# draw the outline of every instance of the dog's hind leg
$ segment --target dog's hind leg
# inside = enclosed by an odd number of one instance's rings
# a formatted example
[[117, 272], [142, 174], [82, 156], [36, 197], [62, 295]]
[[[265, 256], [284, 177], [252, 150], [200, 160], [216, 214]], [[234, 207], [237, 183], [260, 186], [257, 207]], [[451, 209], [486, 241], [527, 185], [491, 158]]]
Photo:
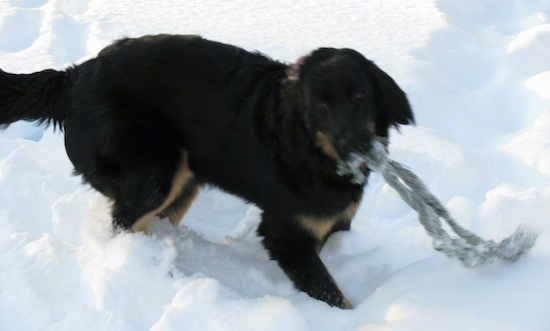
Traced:
[[151, 167], [146, 170], [126, 174], [120, 184], [116, 194], [110, 198], [114, 201], [112, 216], [114, 225], [121, 228], [136, 231], [146, 231], [150, 221], [157, 216], [168, 216], [172, 223], [176, 223], [189, 206], [197, 192], [198, 186], [195, 181], [193, 172], [189, 168], [186, 152], [184, 153], [178, 166], [174, 170], [168, 171], [166, 166]]

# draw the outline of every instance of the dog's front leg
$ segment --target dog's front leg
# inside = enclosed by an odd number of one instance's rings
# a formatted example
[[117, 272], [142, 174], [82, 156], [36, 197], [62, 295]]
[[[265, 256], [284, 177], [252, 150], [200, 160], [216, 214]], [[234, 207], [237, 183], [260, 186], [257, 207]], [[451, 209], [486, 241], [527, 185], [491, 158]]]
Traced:
[[269, 252], [272, 259], [276, 260], [281, 267], [292, 281], [297, 289], [307, 293], [313, 298], [324, 301], [331, 306], [347, 309], [352, 308], [350, 303], [341, 292], [334, 280], [319, 257], [317, 250], [319, 244], [318, 240], [302, 229], [294, 224], [285, 222], [280, 220], [271, 219], [272, 215], [264, 213], [263, 221], [259, 229], [259, 234], [264, 237], [263, 242], [265, 247]]

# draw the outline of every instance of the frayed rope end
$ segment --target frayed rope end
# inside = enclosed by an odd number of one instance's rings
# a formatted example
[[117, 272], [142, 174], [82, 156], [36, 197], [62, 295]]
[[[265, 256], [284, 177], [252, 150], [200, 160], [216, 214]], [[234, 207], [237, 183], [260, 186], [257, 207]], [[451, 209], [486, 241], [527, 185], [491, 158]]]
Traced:
[[465, 267], [477, 267], [492, 264], [497, 258], [504, 261], [513, 262], [517, 260], [529, 250], [533, 247], [538, 237], [538, 232], [526, 225], [522, 225], [510, 236], [497, 244], [492, 240], [487, 241], [483, 240], [474, 245], [463, 238], [451, 238], [445, 235], [445, 239], [434, 239], [433, 244], [434, 249], [443, 253], [448, 257], [459, 260]]
[[[486, 241], [459, 226], [451, 217], [435, 196], [431, 194], [420, 179], [412, 172], [398, 163], [387, 158], [387, 140], [381, 138], [374, 140], [368, 153], [362, 156], [371, 170], [381, 173], [388, 184], [393, 187], [406, 202], [419, 213], [420, 222], [426, 228], [427, 232], [433, 239], [433, 247], [449, 257], [459, 259], [466, 267], [471, 267], [490, 264], [497, 258], [507, 261], [513, 262], [533, 247], [538, 237], [538, 232], [526, 225], [521, 226], [509, 237], [496, 244], [493, 240]], [[444, 218], [458, 236], [454, 238], [442, 229], [440, 218]], [[352, 172], [346, 168], [346, 172]]]
[[496, 248], [501, 258], [512, 262], [516, 261], [522, 255], [534, 246], [539, 234], [535, 229], [529, 226], [524, 224], [519, 227], [511, 236], [505, 239], [498, 244]]

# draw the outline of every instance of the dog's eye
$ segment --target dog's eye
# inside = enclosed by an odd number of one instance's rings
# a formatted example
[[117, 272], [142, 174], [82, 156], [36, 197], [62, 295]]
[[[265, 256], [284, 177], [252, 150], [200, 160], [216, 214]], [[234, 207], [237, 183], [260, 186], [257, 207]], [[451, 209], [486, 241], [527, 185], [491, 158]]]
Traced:
[[316, 109], [319, 111], [324, 112], [328, 112], [330, 109], [330, 107], [327, 102], [323, 102], [321, 101], [316, 103]]
[[316, 114], [324, 118], [327, 117], [330, 111], [330, 107], [328, 103], [323, 101], [320, 101], [315, 103]]
[[329, 106], [328, 103], [324, 102], [317, 102], [316, 105], [316, 107], [318, 110], [327, 111], [329, 110]]

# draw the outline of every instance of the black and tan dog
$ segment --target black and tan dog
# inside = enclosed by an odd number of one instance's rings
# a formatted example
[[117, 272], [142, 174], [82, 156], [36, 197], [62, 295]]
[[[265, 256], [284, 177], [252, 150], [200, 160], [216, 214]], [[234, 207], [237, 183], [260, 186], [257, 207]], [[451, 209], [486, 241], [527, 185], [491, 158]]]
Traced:
[[20, 119], [54, 124], [65, 132], [66, 150], [76, 172], [113, 202], [113, 224], [122, 229], [145, 230], [152, 217], [166, 217], [176, 226], [203, 184], [216, 186], [255, 204], [263, 210], [259, 233], [271, 257], [276, 260], [298, 289], [333, 306], [349, 308], [350, 303], [341, 292], [317, 255], [329, 235], [337, 230], [347, 230], [360, 202], [369, 169], [363, 164], [356, 165], [364, 177], [359, 180], [350, 174], [338, 174], [337, 167], [367, 150], [374, 135], [387, 137], [389, 127], [413, 122], [413, 115], [405, 94], [388, 75], [356, 51], [349, 49], [320, 48], [290, 66], [233, 46], [206, 40], [196, 36], [160, 35], [118, 41], [101, 51], [97, 57], [65, 71], [47, 70], [30, 74], [11, 74], [0, 71], [0, 125], [4, 127]]

